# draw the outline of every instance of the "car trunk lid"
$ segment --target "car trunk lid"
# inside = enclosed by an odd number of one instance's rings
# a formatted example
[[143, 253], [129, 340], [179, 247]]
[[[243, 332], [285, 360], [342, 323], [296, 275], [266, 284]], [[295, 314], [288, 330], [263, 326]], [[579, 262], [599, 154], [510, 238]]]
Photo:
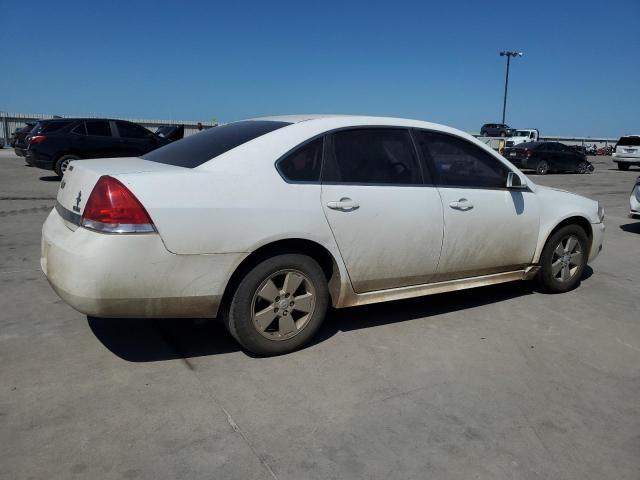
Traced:
[[133, 173], [154, 172], [172, 170], [183, 171], [183, 168], [133, 157], [131, 158], [117, 158], [84, 160], [72, 162], [63, 177], [57, 194], [56, 209], [63, 219], [66, 226], [73, 230], [78, 229], [88, 198], [99, 179], [104, 175], [114, 176]]

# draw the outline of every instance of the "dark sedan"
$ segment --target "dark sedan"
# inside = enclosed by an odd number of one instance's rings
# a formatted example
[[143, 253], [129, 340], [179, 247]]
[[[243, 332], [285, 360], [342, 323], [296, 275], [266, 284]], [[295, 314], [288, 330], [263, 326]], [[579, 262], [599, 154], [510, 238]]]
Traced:
[[159, 147], [170, 143], [170, 139], [155, 134], [140, 125], [128, 121], [90, 118], [91, 119], [64, 119], [46, 120], [38, 122], [27, 138], [26, 158], [28, 163], [40, 168], [54, 171], [58, 176], [62, 177], [69, 163], [74, 160], [93, 158], [124, 157], [141, 156]]
[[509, 161], [522, 170], [535, 170], [537, 174], [542, 175], [552, 172], [575, 172], [583, 174], [593, 172], [593, 165], [588, 161], [585, 154], [575, 149], [560, 143], [554, 142], [529, 142], [520, 144], [514, 147], [505, 148], [502, 153]]

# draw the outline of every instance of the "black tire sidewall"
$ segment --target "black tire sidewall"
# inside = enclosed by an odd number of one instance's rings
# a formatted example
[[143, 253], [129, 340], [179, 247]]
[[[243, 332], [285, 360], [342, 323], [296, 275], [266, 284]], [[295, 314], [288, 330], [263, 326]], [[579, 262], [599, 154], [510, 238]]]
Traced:
[[629, 165], [622, 163], [618, 163], [618, 169], [621, 170], [625, 171], [629, 169]]
[[[577, 225], [567, 225], [562, 227], [552, 234], [547, 241], [541, 255], [540, 261], [541, 269], [538, 275], [538, 280], [541, 287], [546, 291], [550, 293], [562, 293], [573, 289], [579, 284], [588, 260], [590, 247], [587, 235], [583, 228]], [[583, 256], [582, 264], [574, 277], [566, 283], [560, 282], [553, 277], [551, 269], [551, 264], [554, 250], [559, 243], [561, 239], [569, 235], [575, 235], [579, 240]]]
[[[268, 356], [284, 354], [297, 350], [308, 342], [314, 335], [324, 320], [328, 306], [329, 297], [327, 280], [322, 269], [316, 261], [310, 257], [302, 254], [284, 254], [269, 258], [255, 265], [244, 277], [237, 286], [227, 310], [226, 321], [227, 327], [234, 338], [247, 350], [257, 355]], [[298, 270], [305, 274], [313, 284], [316, 296], [315, 310], [311, 318], [302, 331], [290, 339], [277, 341], [266, 338], [255, 329], [253, 322], [251, 308], [254, 293], [263, 281], [275, 272], [288, 268]]]

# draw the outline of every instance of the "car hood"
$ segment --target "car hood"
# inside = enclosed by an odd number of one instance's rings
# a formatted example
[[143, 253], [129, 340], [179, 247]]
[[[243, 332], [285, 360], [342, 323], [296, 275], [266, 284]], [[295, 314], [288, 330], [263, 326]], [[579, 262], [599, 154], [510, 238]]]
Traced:
[[572, 211], [576, 215], [580, 215], [585, 217], [592, 223], [597, 223], [600, 221], [598, 215], [598, 202], [589, 198], [580, 195], [575, 193], [560, 189], [546, 186], [535, 185], [532, 189], [536, 194], [542, 206], [546, 206], [552, 209], [560, 205], [565, 209]]

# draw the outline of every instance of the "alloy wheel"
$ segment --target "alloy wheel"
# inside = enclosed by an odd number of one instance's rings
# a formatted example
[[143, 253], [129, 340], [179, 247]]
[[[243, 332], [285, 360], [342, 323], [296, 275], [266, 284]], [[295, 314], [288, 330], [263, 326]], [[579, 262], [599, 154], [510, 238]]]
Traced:
[[60, 170], [64, 176], [64, 174], [67, 171], [69, 164], [72, 160], [73, 159], [66, 159], [61, 163]]
[[279, 341], [294, 337], [306, 327], [314, 312], [316, 300], [316, 293], [312, 282], [306, 275], [296, 270], [289, 269], [279, 271], [271, 275], [264, 281], [260, 285], [253, 296], [251, 310], [254, 327], [258, 333], [268, 339]]
[[554, 250], [551, 261], [551, 272], [554, 279], [560, 282], [567, 282], [573, 279], [582, 264], [582, 246], [577, 236], [573, 235], [569, 235], [561, 239], [561, 240]]

